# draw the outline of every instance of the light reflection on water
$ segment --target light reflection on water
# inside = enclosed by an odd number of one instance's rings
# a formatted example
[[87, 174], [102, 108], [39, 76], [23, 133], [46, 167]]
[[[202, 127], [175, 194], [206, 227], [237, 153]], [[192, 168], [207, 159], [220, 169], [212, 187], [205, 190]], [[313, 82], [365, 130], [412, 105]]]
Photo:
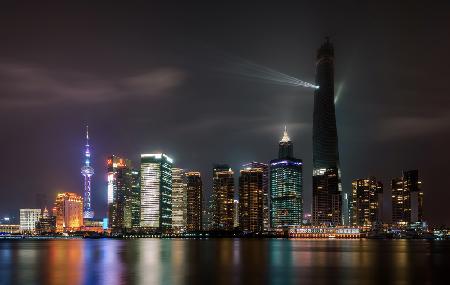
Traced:
[[391, 283], [403, 284], [420, 283], [433, 283], [446, 276], [446, 271], [449, 266], [450, 241], [366, 240], [291, 240], [221, 239], [199, 240], [171, 239], [147, 239], [125, 240], [101, 239], [99, 240], [56, 240], [42, 241], [26, 240], [16, 241], [0, 240], [0, 284], [156, 284], [296, 284], [325, 283], [368, 284]]

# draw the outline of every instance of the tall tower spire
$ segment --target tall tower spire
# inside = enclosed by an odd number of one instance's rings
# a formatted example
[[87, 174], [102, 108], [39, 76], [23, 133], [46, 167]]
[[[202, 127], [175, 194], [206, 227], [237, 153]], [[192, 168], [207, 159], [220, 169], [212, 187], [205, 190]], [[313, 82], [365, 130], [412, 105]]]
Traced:
[[85, 159], [84, 164], [81, 169], [81, 173], [84, 179], [83, 192], [84, 196], [83, 211], [83, 215], [84, 219], [92, 219], [94, 216], [94, 212], [92, 208], [91, 201], [91, 178], [94, 173], [94, 169], [90, 165], [90, 158], [91, 154], [90, 151], [89, 138], [88, 125], [86, 125], [86, 142], [84, 156], [85, 154]]
[[293, 158], [293, 144], [290, 139], [287, 132], [287, 128], [285, 125], [283, 136], [280, 142], [279, 143], [279, 154], [278, 158], [280, 159], [285, 158]]

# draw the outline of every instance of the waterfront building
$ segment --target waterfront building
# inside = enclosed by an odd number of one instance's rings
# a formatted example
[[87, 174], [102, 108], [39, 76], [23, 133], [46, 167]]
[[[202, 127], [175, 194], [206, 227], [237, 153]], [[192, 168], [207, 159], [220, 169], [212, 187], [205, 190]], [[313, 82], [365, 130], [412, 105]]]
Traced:
[[92, 206], [91, 195], [91, 179], [94, 174], [94, 170], [90, 164], [90, 159], [91, 155], [89, 141], [89, 137], [88, 126], [86, 126], [86, 142], [84, 155], [85, 157], [84, 164], [81, 169], [81, 173], [83, 177], [83, 189], [84, 201], [83, 208], [83, 219], [92, 219], [94, 216], [94, 211]]
[[320, 86], [315, 90], [314, 101], [313, 126], [313, 203], [312, 208], [313, 210], [312, 221], [314, 225], [339, 225], [343, 223], [342, 213], [341, 180], [341, 176], [339, 160], [337, 128], [336, 123], [334, 96], [334, 49], [328, 38], [325, 43], [318, 49], [316, 61], [316, 85]]
[[20, 209], [20, 229], [22, 233], [26, 233], [30, 234], [35, 233], [36, 224], [39, 220], [41, 216], [41, 209]]
[[58, 193], [53, 211], [53, 215], [56, 216], [56, 231], [59, 232], [75, 231], [80, 230], [83, 225], [83, 199], [79, 194], [68, 192], [63, 193]]
[[0, 235], [9, 234], [19, 234], [21, 233], [21, 229], [20, 224], [16, 225], [17, 224], [0, 224]]
[[352, 181], [351, 211], [351, 225], [368, 228], [372, 228], [373, 226], [382, 224], [381, 216], [382, 208], [382, 203], [383, 185], [381, 182], [377, 181], [375, 177], [371, 177], [363, 179], [356, 179]]
[[251, 163], [244, 164], [243, 167], [246, 168], [258, 168], [262, 169], [263, 173], [262, 181], [263, 197], [263, 225], [264, 231], [268, 231], [270, 228], [270, 205], [269, 184], [269, 168], [268, 164], [259, 162], [249, 162]]
[[201, 176], [200, 172], [194, 171], [186, 172], [187, 203], [186, 220], [186, 228], [188, 232], [197, 232], [202, 230], [202, 218], [203, 214], [202, 207], [203, 202], [202, 183]]
[[115, 155], [111, 155], [107, 160], [108, 193], [108, 216], [109, 226], [113, 233], [119, 233], [127, 229], [131, 228], [131, 194], [132, 174], [131, 161], [127, 159]]
[[[126, 205], [126, 213], [128, 213], [128, 208], [131, 213], [131, 218], [130, 225], [131, 223], [131, 228], [135, 229], [140, 226], [140, 197], [141, 199], [140, 190], [140, 174], [139, 170], [133, 169], [131, 171], [131, 195], [127, 198]], [[125, 222], [126, 226], [128, 224], [128, 220], [126, 217]]]
[[56, 230], [56, 217], [52, 215], [50, 215], [48, 210], [49, 209], [45, 208], [44, 209], [42, 216], [36, 224], [36, 232], [39, 234], [50, 233], [54, 233]]
[[350, 199], [348, 193], [343, 193], [342, 200], [342, 211], [343, 221], [343, 225], [347, 226], [351, 224], [351, 204], [351, 197]]
[[263, 213], [264, 206], [263, 202], [264, 198], [263, 185], [263, 168], [255, 168], [247, 167], [241, 170], [240, 169], [239, 186], [239, 205], [238, 209], [239, 225], [239, 229], [245, 232], [262, 232], [264, 229], [264, 211]]
[[211, 230], [222, 231], [230, 231], [234, 229], [234, 179], [233, 177], [234, 173], [228, 165], [225, 164], [221, 165], [215, 165], [213, 168], [213, 190], [212, 194], [211, 217], [212, 222], [211, 225]]
[[172, 225], [172, 170], [173, 160], [165, 154], [159, 153], [155, 154], [141, 154], [141, 170], [140, 168], [141, 178], [140, 182], [141, 190], [141, 204], [140, 227], [154, 231], [166, 231], [171, 229]]
[[172, 227], [175, 232], [182, 232], [186, 231], [187, 209], [187, 192], [186, 175], [184, 170], [179, 168], [172, 168]]
[[239, 200], [235, 199], [233, 201], [233, 227], [234, 229], [238, 229], [240, 224], [239, 223]]
[[269, 164], [270, 172], [270, 214], [271, 228], [275, 229], [277, 228], [291, 226], [298, 226], [302, 224], [303, 212], [303, 193], [302, 160], [293, 157], [293, 145], [285, 128], [283, 136], [279, 144], [279, 155], [278, 159], [271, 160]]
[[401, 226], [405, 226], [411, 223], [423, 222], [423, 192], [421, 188], [421, 182], [419, 179], [419, 175], [418, 170], [411, 170], [407, 171], [403, 171], [402, 177], [392, 179], [391, 187], [392, 191], [392, 223]]

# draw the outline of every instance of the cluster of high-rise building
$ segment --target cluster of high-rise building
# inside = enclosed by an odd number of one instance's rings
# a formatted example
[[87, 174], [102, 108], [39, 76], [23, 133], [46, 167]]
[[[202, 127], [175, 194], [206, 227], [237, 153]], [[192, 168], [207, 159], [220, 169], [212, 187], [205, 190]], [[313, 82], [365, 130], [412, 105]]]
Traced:
[[[239, 230], [246, 233], [256, 233], [302, 226], [306, 223], [314, 226], [327, 227], [350, 225], [369, 229], [383, 224], [383, 184], [374, 177], [353, 180], [349, 200], [342, 190], [334, 99], [334, 51], [329, 39], [318, 49], [316, 61], [316, 87], [314, 96], [313, 136], [312, 211], [309, 222], [304, 221], [303, 161], [294, 156], [294, 148], [286, 127], [278, 146], [278, 157], [268, 162], [249, 162], [236, 172], [228, 164], [215, 164], [212, 171], [212, 189], [207, 196], [202, 181], [205, 177], [198, 171], [179, 168], [171, 157], [163, 153], [141, 154], [139, 163], [133, 166], [129, 159], [114, 155], [109, 156], [106, 163], [107, 177], [107, 218], [103, 223], [103, 228], [110, 230], [113, 235], [136, 232], [192, 232], [210, 231], [225, 232]], [[83, 177], [83, 195], [72, 193], [58, 193], [52, 215], [46, 209], [41, 215], [41, 209], [22, 209], [20, 213], [20, 227], [23, 232], [62, 232], [93, 229], [99, 226], [95, 221], [91, 198], [91, 180], [94, 174], [90, 160], [91, 156], [88, 131], [86, 127], [86, 142], [81, 173]], [[423, 221], [423, 194], [417, 170], [403, 172], [403, 177], [392, 179], [392, 223], [401, 226]]]

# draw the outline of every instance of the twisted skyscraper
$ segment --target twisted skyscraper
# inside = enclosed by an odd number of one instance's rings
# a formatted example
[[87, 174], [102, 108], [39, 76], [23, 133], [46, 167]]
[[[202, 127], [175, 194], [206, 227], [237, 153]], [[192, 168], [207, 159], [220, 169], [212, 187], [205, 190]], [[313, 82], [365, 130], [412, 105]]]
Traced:
[[83, 193], [84, 198], [83, 203], [83, 219], [92, 219], [94, 216], [94, 212], [92, 208], [91, 201], [91, 178], [94, 173], [94, 169], [90, 165], [90, 150], [89, 141], [88, 126], [86, 126], [86, 134], [85, 157], [85, 163], [81, 169], [81, 173], [84, 179], [84, 189]]
[[315, 90], [313, 122], [313, 223], [316, 225], [337, 225], [342, 224], [342, 211], [341, 184], [338, 145], [334, 98], [334, 52], [333, 47], [328, 38], [325, 43], [318, 49], [316, 63], [316, 84], [320, 87]]

